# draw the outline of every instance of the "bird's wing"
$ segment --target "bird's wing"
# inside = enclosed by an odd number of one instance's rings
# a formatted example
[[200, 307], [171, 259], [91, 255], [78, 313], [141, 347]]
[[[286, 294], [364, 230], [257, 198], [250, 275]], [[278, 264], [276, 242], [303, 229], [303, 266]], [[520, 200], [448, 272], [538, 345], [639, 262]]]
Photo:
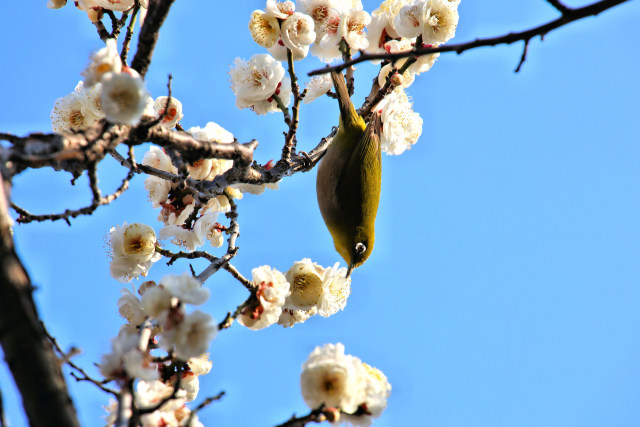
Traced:
[[379, 132], [379, 117], [374, 115], [357, 145], [347, 160], [336, 186], [336, 192], [340, 200], [341, 205], [353, 213], [353, 217], [357, 224], [362, 224], [365, 218], [375, 219], [380, 196], [381, 184], [381, 154]]

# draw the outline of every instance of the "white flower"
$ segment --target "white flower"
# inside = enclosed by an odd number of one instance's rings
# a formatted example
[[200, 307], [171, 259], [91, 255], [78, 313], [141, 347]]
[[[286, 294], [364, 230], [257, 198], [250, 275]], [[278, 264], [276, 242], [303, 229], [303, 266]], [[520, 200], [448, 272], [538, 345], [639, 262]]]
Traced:
[[[419, 74], [427, 71], [432, 67], [439, 56], [439, 52], [434, 54], [422, 55], [417, 58], [416, 62], [409, 66], [407, 72], [411, 74]], [[408, 39], [404, 38], [400, 40], [392, 40], [384, 44], [384, 49], [389, 53], [405, 52], [413, 49], [413, 39]], [[394, 66], [399, 69], [402, 67], [407, 60], [406, 58], [395, 61]], [[423, 45], [423, 47], [429, 47], [429, 45]], [[403, 85], [404, 88], [409, 85]]]
[[445, 43], [450, 39], [454, 37], [459, 18], [457, 7], [457, 3], [446, 0], [429, 0], [424, 4], [421, 18], [423, 43], [437, 45]]
[[144, 82], [139, 78], [126, 73], [117, 74], [113, 72], [109, 72], [104, 74], [101, 81], [102, 85], [101, 102], [106, 119], [114, 123], [137, 124], [141, 117], [145, 109], [148, 95], [144, 86]]
[[332, 9], [338, 10], [343, 8], [343, 4], [342, 0], [299, 0], [299, 8], [301, 12], [309, 16], [314, 20], [316, 31], [325, 25]]
[[249, 30], [255, 42], [261, 46], [267, 48], [272, 47], [280, 35], [280, 25], [277, 18], [261, 10], [254, 10], [249, 21]]
[[207, 178], [211, 171], [212, 167], [213, 159], [200, 159], [195, 162], [187, 165], [189, 176], [194, 179], [201, 180]]
[[[384, 0], [377, 9], [372, 12], [372, 22], [369, 28], [370, 39], [373, 43], [369, 44], [374, 48], [380, 48], [385, 43], [387, 38], [394, 39], [400, 37], [394, 25], [395, 18], [403, 7], [409, 3], [409, 0]], [[376, 44], [372, 46], [374, 42]]]
[[319, 59], [321, 62], [329, 63], [336, 59], [341, 57], [341, 53], [337, 44], [326, 48], [317, 43], [312, 45], [311, 46], [310, 51], [312, 55]]
[[410, 38], [416, 38], [422, 31], [422, 22], [421, 22], [425, 0], [414, 0], [413, 2], [402, 7], [394, 19], [394, 26], [400, 36]]
[[86, 108], [86, 110], [98, 118], [104, 118], [104, 114], [102, 110], [101, 99], [101, 91], [102, 85], [99, 83], [87, 88], [81, 80], [76, 87], [75, 92], [81, 96], [84, 96], [86, 100], [84, 105]]
[[[230, 169], [233, 165], [233, 161], [224, 159], [202, 159], [188, 166], [189, 173], [193, 179], [204, 179], [211, 180]], [[195, 139], [202, 141], [212, 141], [220, 143], [229, 143], [234, 142], [234, 138], [232, 134], [214, 122], [208, 122], [204, 128], [196, 127], [189, 128], [187, 132], [191, 134]]]
[[179, 226], [184, 224], [186, 220], [191, 214], [195, 207], [195, 201], [190, 195], [183, 198], [180, 209], [173, 205], [164, 206], [157, 219], [167, 225], [175, 225]]
[[230, 71], [232, 89], [237, 97], [250, 101], [257, 101], [264, 100], [273, 95], [285, 74], [285, 70], [280, 63], [267, 54], [256, 54], [251, 57], [249, 61], [244, 61], [238, 57], [234, 61], [234, 66]]
[[252, 108], [257, 114], [264, 114], [278, 110], [277, 105], [272, 96], [277, 94], [287, 106], [290, 96], [290, 79], [285, 76], [285, 71], [281, 64], [268, 54], [257, 54], [252, 56], [250, 60], [246, 62], [237, 57], [234, 61], [234, 67], [230, 69], [231, 86], [236, 98], [236, 105], [240, 108]]
[[126, 222], [120, 227], [112, 227], [110, 231], [111, 260], [111, 275], [118, 280], [122, 282], [127, 282], [140, 275], [146, 276], [152, 263], [157, 261], [161, 258], [160, 254], [155, 252], [156, 235], [152, 228], [146, 225], [135, 223], [127, 226]]
[[195, 374], [193, 375], [199, 376], [204, 375], [209, 373], [212, 367], [212, 362], [208, 359], [209, 354], [207, 353], [195, 357], [189, 358], [188, 363], [190, 370]]
[[285, 46], [293, 50], [308, 46], [316, 40], [316, 34], [314, 30], [314, 22], [310, 16], [297, 12], [286, 18], [286, 19], [282, 24], [282, 40]]
[[366, 380], [366, 400], [367, 410], [371, 413], [371, 417], [379, 417], [387, 405], [387, 399], [391, 392], [391, 386], [383, 372], [376, 368], [362, 362], [362, 364], [366, 372], [365, 382]]
[[293, 14], [295, 10], [295, 4], [291, 1], [267, 0], [266, 4], [266, 8], [267, 14], [276, 18], [284, 20], [289, 16]]
[[412, 104], [405, 92], [402, 88], [397, 88], [377, 105], [376, 110], [381, 111], [382, 128], [381, 141], [382, 150], [388, 154], [397, 155], [402, 153], [416, 143], [422, 132], [422, 119], [419, 114], [412, 110]]
[[124, 11], [128, 10], [133, 7], [134, 0], [93, 0], [97, 5], [103, 8], [115, 11]]
[[126, 329], [122, 329], [118, 335], [111, 340], [112, 348], [111, 353], [103, 355], [100, 365], [100, 372], [106, 378], [121, 378], [125, 377], [134, 378], [139, 378], [147, 380], [154, 380], [159, 378], [159, 373], [156, 365], [151, 363], [151, 357], [146, 353], [141, 352], [138, 347], [139, 338], [137, 334], [133, 333], [129, 333]]
[[47, 3], [47, 7], [51, 9], [58, 9], [66, 5], [67, 1], [68, 0], [48, 0]]
[[332, 89], [333, 85], [330, 75], [328, 73], [317, 76], [312, 77], [310, 81], [306, 85], [307, 93], [304, 99], [304, 103], [309, 103], [321, 96], [325, 94]]
[[215, 336], [217, 332], [217, 325], [214, 324], [211, 316], [198, 310], [185, 316], [182, 321], [163, 332], [160, 337], [159, 345], [167, 351], [174, 349], [175, 355], [178, 358], [185, 361], [192, 357], [199, 356], [207, 350], [210, 342]]
[[[281, 61], [287, 61], [287, 48], [280, 37], [277, 42], [267, 50], [276, 60]], [[291, 48], [292, 58], [293, 61], [299, 61], [303, 59], [308, 55], [309, 51], [309, 46], [302, 46], [292, 49]]]
[[213, 141], [221, 143], [229, 143], [234, 142], [234, 138], [232, 133], [223, 128], [215, 122], [208, 122], [204, 128], [197, 127], [193, 127], [187, 130], [193, 137], [199, 140], [206, 141]]
[[181, 275], [166, 275], [159, 283], [174, 296], [180, 299], [182, 302], [197, 305], [203, 304], [210, 297], [210, 291], [202, 286], [201, 282], [190, 274], [185, 272]]
[[300, 382], [302, 395], [307, 405], [313, 409], [324, 403], [328, 407], [334, 407], [346, 412], [355, 412], [360, 404], [365, 401], [365, 379], [363, 373], [364, 369], [360, 360], [353, 356], [344, 354], [344, 345], [339, 344], [327, 344], [321, 347], [316, 347], [302, 367]]
[[365, 30], [365, 28], [371, 21], [371, 16], [366, 11], [360, 10], [350, 10], [341, 15], [337, 35], [339, 40], [344, 38], [347, 43], [352, 50], [362, 50], [367, 48], [369, 43]]
[[57, 99], [51, 113], [52, 127], [53, 131], [59, 133], [66, 130], [73, 129], [85, 129], [94, 123], [99, 118], [93, 114], [88, 104], [88, 98], [78, 93], [72, 92], [65, 96]]
[[300, 310], [291, 308], [283, 307], [282, 312], [278, 320], [278, 324], [282, 325], [284, 327], [291, 327], [298, 323], [303, 323], [309, 318], [317, 313], [317, 308], [313, 307], [307, 310]]
[[[306, 258], [297, 262], [285, 273], [285, 277], [290, 284], [291, 294], [286, 298], [284, 309], [305, 311], [314, 310], [313, 313], [299, 313], [293, 312], [285, 314], [283, 319], [279, 323], [291, 322], [291, 321], [302, 322], [311, 315], [317, 313], [324, 317], [328, 317], [345, 308], [350, 291], [351, 278], [346, 278], [346, 268], [338, 268], [338, 262], [332, 267], [324, 268], [316, 263], [312, 263], [311, 259]], [[287, 316], [292, 317], [289, 321], [285, 320]]]
[[387, 399], [390, 394], [391, 388], [385, 375], [379, 370], [365, 363], [362, 363], [363, 369], [363, 375], [365, 382], [365, 401], [361, 405], [366, 408], [366, 413], [359, 415], [341, 414], [340, 421], [346, 425], [367, 427], [373, 424], [373, 418], [379, 417], [387, 406]]
[[145, 153], [142, 163], [147, 166], [151, 167], [175, 174], [177, 173], [177, 168], [173, 165], [169, 156], [160, 148], [156, 146], [151, 146], [148, 152]]
[[307, 310], [317, 305], [321, 298], [323, 293], [323, 284], [324, 268], [314, 263], [312, 263], [310, 259], [306, 258], [302, 260], [295, 262], [291, 268], [285, 273], [285, 277], [290, 285], [290, 293], [285, 302], [285, 307], [302, 310]]
[[[249, 108], [259, 115], [264, 115], [268, 113], [280, 111], [275, 99], [271, 95], [268, 99], [259, 101], [248, 101], [237, 98], [236, 105], [240, 108]], [[285, 107], [289, 105], [291, 96], [291, 82], [289, 77], [285, 75], [273, 95], [278, 96], [283, 103]]]
[[135, 326], [141, 325], [144, 321], [146, 317], [145, 313], [142, 308], [139, 300], [132, 292], [125, 288], [121, 290], [122, 295], [117, 304], [121, 316], [126, 319], [129, 324]]
[[[173, 394], [174, 390], [172, 386], [161, 381], [139, 381], [136, 387], [136, 402], [139, 407], [152, 407]], [[182, 390], [179, 390], [175, 399], [170, 400], [161, 406], [160, 410], [153, 413], [154, 414], [158, 412], [165, 413], [173, 412], [184, 405], [184, 397], [186, 393]], [[157, 424], [154, 426], [163, 425], [161, 424]]]
[[183, 118], [182, 109], [182, 105], [180, 101], [173, 97], [172, 96], [167, 106], [167, 102], [169, 98], [166, 96], [161, 96], [155, 99], [153, 106], [156, 117], [162, 117], [160, 124], [164, 127], [170, 129], [174, 128], [179, 121]]
[[167, 201], [169, 193], [171, 189], [171, 182], [162, 178], [154, 176], [148, 176], [144, 182], [144, 186], [148, 193], [148, 198], [151, 202], [153, 208], [158, 208]]
[[192, 252], [196, 250], [198, 246], [202, 246], [202, 242], [194, 232], [178, 225], [168, 225], [159, 230], [159, 238], [162, 240], [171, 239], [171, 243], [172, 243], [184, 249], [188, 252]]
[[345, 278], [347, 269], [343, 267], [339, 268], [339, 262], [332, 267], [328, 267], [324, 269], [323, 284], [323, 293], [322, 297], [317, 304], [318, 313], [323, 317], [327, 317], [334, 314], [340, 310], [343, 310], [346, 305], [348, 296], [350, 295], [351, 287], [351, 278]]
[[122, 72], [122, 62], [117, 47], [116, 39], [110, 38], [105, 41], [105, 47], [91, 54], [90, 61], [85, 70], [80, 73], [84, 78], [84, 83], [85, 87], [90, 87], [99, 82], [105, 73], [111, 72], [118, 73]]
[[217, 222], [217, 212], [210, 211], [201, 216], [195, 223], [193, 230], [201, 244], [208, 240], [212, 247], [218, 247], [222, 246], [223, 240], [223, 235], [220, 229], [220, 226]]
[[267, 265], [252, 269], [253, 281], [254, 285], [258, 288], [256, 292], [255, 303], [246, 306], [238, 320], [241, 324], [253, 330], [262, 329], [277, 322], [281, 314], [286, 297], [290, 294], [290, 286], [283, 274]]
[[161, 286], [153, 286], [145, 291], [141, 299], [141, 307], [144, 312], [151, 317], [157, 318], [162, 314], [168, 311], [172, 306], [172, 295], [168, 290]]
[[[403, 62], [405, 61], [397, 61], [393, 64], [387, 64], [381, 68], [378, 77], [378, 83], [381, 88], [386, 84], [389, 73], [396, 67], [399, 71], [400, 66], [396, 64]], [[399, 79], [400, 74], [397, 72], [394, 73], [395, 77], [400, 83], [393, 87], [398, 87], [405, 88], [411, 85], [415, 79], [415, 76], [407, 69]]]
[[186, 392], [185, 401], [190, 402], [196, 399], [199, 389], [199, 382], [198, 377], [191, 372], [187, 372], [182, 374], [180, 385], [180, 388]]
[[279, 189], [279, 181], [274, 183], [258, 184], [242, 184], [244, 183], [233, 184], [231, 187], [238, 190], [243, 193], [248, 193], [256, 195], [260, 195], [264, 192], [266, 188], [273, 190]]

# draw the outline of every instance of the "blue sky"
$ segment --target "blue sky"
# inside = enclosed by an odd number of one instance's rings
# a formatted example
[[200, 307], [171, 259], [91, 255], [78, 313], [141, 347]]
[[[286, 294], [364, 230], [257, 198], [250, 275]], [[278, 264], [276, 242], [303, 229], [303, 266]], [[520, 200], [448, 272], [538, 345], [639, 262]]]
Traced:
[[[317, 344], [343, 342], [347, 352], [384, 371], [393, 387], [388, 407], [376, 426], [637, 426], [640, 422], [640, 222], [640, 120], [639, 2], [634, 1], [533, 40], [521, 73], [514, 73], [522, 48], [521, 44], [442, 55], [431, 71], [420, 76], [408, 91], [424, 121], [422, 138], [408, 153], [383, 159], [383, 189], [376, 229], [376, 246], [369, 261], [353, 273], [352, 293], [345, 310], [327, 319], [316, 317], [289, 330], [276, 326], [255, 333], [237, 325], [219, 334], [210, 347], [213, 371], [201, 380], [200, 399], [225, 390], [228, 395], [199, 414], [205, 425], [270, 426], [307, 411], [298, 388], [300, 366]], [[65, 348], [75, 344], [84, 351], [75, 361], [92, 371], [122, 323], [115, 309], [121, 286], [109, 276], [105, 242], [110, 226], [141, 221], [160, 229], [139, 177], [125, 196], [90, 217], [75, 219], [72, 228], [63, 223], [19, 225], [15, 230], [17, 246], [37, 287], [36, 298], [43, 319]], [[167, 73], [173, 73], [173, 94], [184, 103], [184, 128], [216, 121], [242, 141], [260, 140], [255, 158], [262, 164], [280, 155], [284, 125], [280, 115], [259, 116], [236, 108], [226, 72], [233, 59], [263, 52], [251, 39], [247, 27], [250, 11], [264, 7], [263, 1], [211, 2], [180, 0], [173, 7], [146, 80], [153, 96], [165, 95]], [[0, 35], [5, 61], [0, 73], [0, 130], [18, 134], [50, 130], [49, 114], [55, 99], [73, 90], [90, 52], [101, 46], [92, 24], [70, 5], [54, 12], [42, 2], [6, 2], [0, 15]], [[284, 272], [297, 260], [308, 257], [327, 267], [340, 260], [316, 206], [315, 170], [285, 179], [278, 190], [240, 200], [240, 252], [233, 262], [248, 277], [252, 268], [266, 263]], [[528, 28], [555, 18], [556, 12], [544, 0], [462, 0], [456, 43]], [[68, 174], [39, 170], [26, 172], [15, 179], [14, 201], [34, 213], [56, 212], [89, 203], [86, 180], [70, 187]], [[303, 106], [298, 141], [301, 150], [310, 150], [337, 122], [337, 106], [328, 97]], [[246, 290], [223, 271], [206, 282], [213, 294], [205, 309], [218, 320], [246, 298]], [[69, 383], [83, 426], [100, 425], [107, 397], [88, 383]], [[14, 426], [25, 425], [11, 379], [5, 367], [0, 368], [0, 383], [7, 413]], [[125, 172], [106, 161], [99, 174], [104, 192], [115, 189]], [[356, 105], [362, 101], [376, 68], [365, 64], [356, 70]], [[189, 269], [185, 262], [170, 270], [159, 262], [152, 268], [149, 279]], [[311, 57], [299, 66], [302, 73], [322, 65]], [[378, 3], [365, 0], [365, 8], [371, 12]], [[136, 150], [140, 159], [147, 147]]]

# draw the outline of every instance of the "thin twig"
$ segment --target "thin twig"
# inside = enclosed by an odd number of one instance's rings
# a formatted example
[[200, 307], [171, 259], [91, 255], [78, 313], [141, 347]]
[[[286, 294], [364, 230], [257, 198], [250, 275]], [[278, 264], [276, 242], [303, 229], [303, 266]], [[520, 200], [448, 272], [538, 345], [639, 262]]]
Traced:
[[170, 258], [166, 265], [172, 265], [176, 260], [181, 259], [193, 259], [202, 258], [206, 259], [211, 262], [216, 262], [219, 258], [212, 255], [205, 251], [199, 251], [187, 252], [181, 251], [177, 253], [174, 253], [168, 250], [156, 246], [156, 252], [166, 257]]
[[[292, 118], [288, 121], [289, 130], [285, 136], [285, 143], [282, 152], [281, 161], [288, 165], [291, 161], [291, 156], [296, 147], [296, 134], [299, 122], [299, 108], [301, 100], [305, 97], [307, 92], [305, 88], [301, 95], [295, 72], [293, 60], [293, 56], [291, 50], [287, 47], [287, 53], [288, 71], [291, 81], [291, 89], [294, 99], [292, 109]], [[287, 122], [288, 110], [285, 114], [285, 122]]]
[[519, 62], [515, 70], [514, 70], [517, 74], [521, 69], [521, 68], [525, 61], [527, 56], [530, 39], [526, 39], [524, 42], [523, 51]]
[[109, 204], [122, 195], [129, 187], [129, 183], [135, 173], [131, 169], [118, 188], [112, 193], [102, 198], [98, 183], [98, 179], [96, 173], [96, 168], [94, 164], [88, 171], [90, 188], [93, 196], [91, 204], [85, 207], [73, 210], [67, 209], [65, 212], [56, 214], [45, 214], [37, 215], [31, 213], [12, 202], [11, 207], [20, 215], [16, 221], [20, 223], [27, 223], [35, 221], [39, 222], [51, 220], [52, 221], [63, 220], [70, 226], [70, 218], [75, 218], [81, 215], [91, 215], [98, 207]]
[[69, 359], [75, 354], [77, 354], [77, 349], [72, 348], [68, 353], [64, 352], [57, 341], [48, 331], [45, 327], [44, 323], [41, 322], [42, 327], [47, 337], [62, 360], [66, 364], [83, 376], [79, 376], [72, 372], [71, 375], [77, 381], [87, 381], [92, 383], [102, 390], [115, 396], [118, 396], [118, 392], [109, 388], [104, 385], [106, 382], [97, 380], [91, 377], [81, 368]]
[[309, 423], [313, 422], [317, 423], [321, 423], [328, 420], [325, 414], [325, 407], [323, 403], [321, 406], [315, 409], [311, 410], [309, 414], [300, 417], [296, 417], [295, 413], [291, 418], [285, 422], [274, 427], [303, 427]]
[[120, 57], [123, 64], [127, 64], [127, 58], [129, 50], [130, 43], [132, 39], [134, 27], [140, 8], [139, 2], [140, 1], [136, 0], [134, 5], [129, 24], [127, 27], [127, 30], [123, 44]]
[[207, 398], [195, 408], [191, 412], [187, 421], [184, 425], [186, 426], [190, 426], [194, 416], [201, 410], [215, 401], [219, 401], [225, 395], [225, 391], [220, 391], [217, 395], [213, 396]]

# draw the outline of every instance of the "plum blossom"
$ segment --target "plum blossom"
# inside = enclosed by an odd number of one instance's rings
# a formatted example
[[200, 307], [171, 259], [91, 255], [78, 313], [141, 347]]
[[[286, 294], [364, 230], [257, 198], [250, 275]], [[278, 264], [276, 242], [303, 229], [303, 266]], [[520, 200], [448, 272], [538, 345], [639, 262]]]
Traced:
[[257, 114], [264, 114], [278, 110], [277, 104], [272, 95], [278, 95], [285, 105], [289, 105], [290, 97], [290, 79], [285, 76], [285, 71], [281, 64], [268, 54], [256, 54], [251, 57], [249, 61], [245, 61], [239, 58], [234, 59], [234, 65], [229, 72], [231, 79], [231, 86], [236, 98], [236, 105], [240, 108], [252, 108]]
[[137, 124], [146, 108], [148, 95], [141, 78], [132, 75], [127, 73], [121, 73], [107, 72], [102, 77], [101, 103], [106, 119], [114, 123]]
[[238, 318], [239, 323], [253, 330], [258, 330], [269, 326], [277, 322], [282, 312], [282, 308], [286, 298], [290, 292], [290, 286], [284, 275], [280, 272], [267, 265], [252, 269], [253, 282], [257, 289], [255, 298], [250, 298], [249, 302]]
[[109, 72], [120, 73], [122, 70], [122, 62], [117, 47], [116, 39], [110, 38], [105, 41], [105, 45], [106, 46], [91, 54], [89, 63], [85, 69], [81, 73], [84, 78], [84, 83], [85, 87], [90, 87], [99, 82], [104, 75]]
[[112, 259], [110, 269], [113, 277], [122, 282], [127, 282], [136, 277], [141, 275], [146, 276], [151, 265], [160, 259], [161, 255], [155, 252], [156, 235], [152, 228], [144, 224], [134, 223], [129, 225], [125, 222], [121, 227], [112, 227], [110, 231], [110, 242], [111, 249], [110, 254]]
[[397, 155], [402, 153], [416, 143], [422, 132], [422, 119], [418, 113], [413, 111], [410, 99], [402, 88], [396, 88], [393, 92], [386, 97], [377, 105], [376, 109], [381, 111], [381, 119], [383, 123], [381, 137], [381, 144], [382, 150], [391, 155]]

